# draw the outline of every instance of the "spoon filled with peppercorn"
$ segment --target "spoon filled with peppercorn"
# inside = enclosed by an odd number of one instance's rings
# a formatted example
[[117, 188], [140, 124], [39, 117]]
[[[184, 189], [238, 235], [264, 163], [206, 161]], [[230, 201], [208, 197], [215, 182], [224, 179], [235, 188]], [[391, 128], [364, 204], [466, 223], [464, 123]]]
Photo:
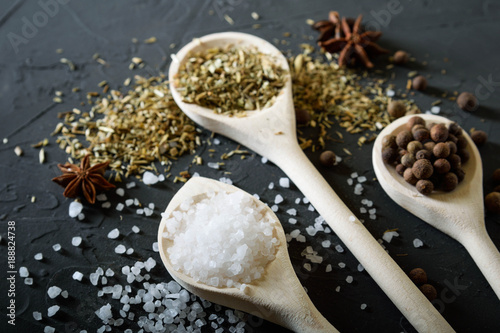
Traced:
[[[413, 326], [420, 332], [453, 332], [450, 326], [370, 233], [341, 200], [303, 152], [297, 141], [290, 69], [287, 60], [277, 48], [263, 39], [245, 33], [227, 32], [208, 35], [194, 40], [182, 48], [173, 58], [169, 71], [169, 77], [172, 96], [180, 108], [195, 122], [209, 130], [226, 136], [244, 145], [268, 159], [282, 169], [306, 197], [381, 288]], [[309, 70], [299, 57], [293, 64], [293, 71]], [[251, 50], [257, 49], [257, 54]]]
[[427, 115], [408, 116], [397, 119], [382, 131], [375, 142], [372, 153], [373, 166], [378, 180], [385, 192], [398, 204], [421, 219], [457, 240], [465, 247], [488, 281], [495, 293], [500, 299], [500, 253], [488, 235], [485, 227], [482, 182], [482, 167], [481, 158], [476, 146], [467, 133], [455, 123], [441, 116]]

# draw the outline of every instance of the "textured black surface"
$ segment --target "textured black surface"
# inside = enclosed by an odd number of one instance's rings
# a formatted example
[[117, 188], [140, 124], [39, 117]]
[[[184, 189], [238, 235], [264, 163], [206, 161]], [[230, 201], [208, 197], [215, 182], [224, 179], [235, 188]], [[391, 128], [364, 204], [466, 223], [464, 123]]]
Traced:
[[[88, 282], [88, 275], [98, 267], [111, 267], [118, 273], [121, 267], [152, 256], [159, 264], [151, 274], [155, 282], [170, 281], [151, 245], [155, 240], [161, 212], [180, 185], [169, 181], [150, 187], [138, 182], [136, 188], [127, 190], [125, 198], [137, 198], [144, 203], [156, 203], [155, 214], [150, 217], [138, 216], [131, 208], [119, 213], [113, 208], [125, 199], [108, 192], [112, 208], [84, 205], [85, 221], [77, 221], [67, 215], [70, 200], [63, 198], [61, 189], [49, 180], [59, 173], [55, 164], [66, 161], [67, 155], [58, 148], [52, 136], [46, 149], [47, 163], [38, 164], [38, 151], [29, 145], [49, 136], [58, 121], [56, 113], [72, 109], [85, 99], [85, 92], [97, 90], [99, 81], [107, 80], [113, 88], [119, 88], [125, 78], [138, 74], [155, 75], [168, 69], [169, 55], [194, 37], [210, 33], [230, 30], [253, 33], [268, 40], [284, 39], [283, 32], [291, 32], [290, 45], [280, 47], [297, 52], [304, 35], [316, 35], [305, 22], [306, 18], [325, 19], [329, 10], [337, 10], [346, 17], [364, 13], [365, 21], [384, 32], [380, 45], [392, 50], [405, 49], [418, 59], [417, 64], [395, 69], [395, 87], [404, 90], [407, 72], [413, 69], [430, 76], [428, 92], [415, 94], [415, 102], [424, 110], [445, 91], [470, 91], [478, 94], [480, 109], [472, 114], [459, 110], [453, 102], [444, 100], [440, 113], [455, 120], [467, 130], [473, 127], [485, 130], [489, 136], [489, 142], [480, 149], [483, 159], [485, 193], [492, 191], [491, 174], [500, 164], [500, 65], [499, 61], [500, 5], [498, 1], [333, 1], [129, 1], [62, 1], [44, 23], [39, 13], [43, 10], [37, 1], [17, 0], [0, 4], [0, 137], [8, 139], [8, 143], [0, 144], [0, 236], [1, 275], [0, 332], [41, 332], [46, 324], [62, 332], [94, 331], [103, 324], [92, 312], [110, 300], [96, 297], [97, 289]], [[342, 164], [332, 170], [319, 166], [317, 153], [307, 153], [339, 195], [354, 212], [359, 212], [361, 199], [346, 182], [353, 171], [368, 177], [363, 197], [373, 200], [378, 218], [373, 222], [366, 217], [366, 226], [377, 239], [386, 229], [399, 228], [400, 237], [385, 245], [396, 262], [407, 272], [415, 267], [424, 267], [439, 293], [438, 308], [457, 332], [500, 332], [500, 302], [463, 247], [402, 209], [389, 199], [375, 181], [371, 163], [371, 146], [356, 147], [357, 137], [345, 135], [345, 144], [328, 143], [328, 147], [344, 157]], [[333, 325], [343, 332], [414, 332], [412, 328], [366, 272], [358, 272], [356, 259], [348, 252], [338, 253], [333, 247], [340, 242], [335, 235], [320, 233], [305, 243], [290, 242], [289, 252], [297, 273], [315, 305]], [[260, 157], [253, 154], [245, 160], [229, 159], [221, 172], [198, 165], [188, 169], [218, 180], [228, 170], [235, 185], [251, 193], [258, 193], [265, 202], [272, 202], [278, 192], [286, 198], [278, 214], [288, 232], [298, 227], [303, 232], [317, 215], [301, 203], [297, 226], [289, 225], [285, 212], [301, 194], [296, 188], [268, 190], [268, 184], [279, 180], [284, 174], [273, 165], [261, 163]], [[16, 266], [28, 266], [34, 285], [29, 287], [17, 275], [16, 296], [16, 327], [7, 325], [6, 309], [7, 289], [7, 221], [16, 221]], [[302, 267], [304, 262], [300, 254], [309, 244], [326, 259], [307, 273]], [[205, 145], [196, 151], [207, 161], [217, 161], [222, 153], [236, 148], [236, 143], [220, 137], [221, 145], [211, 147], [218, 151], [212, 159]], [[500, 248], [500, 223], [498, 215], [486, 214], [486, 225], [493, 242]], [[247, 325], [248, 332], [280, 332], [285, 330], [269, 323], [252, 320]], [[52, 284], [68, 290], [71, 298], [50, 300], [45, 293]], [[131, 73], [127, 68], [133, 55], [142, 57], [148, 65]], [[131, 256], [119, 256], [112, 251], [119, 242], [136, 250]], [[187, 156], [174, 163], [173, 174], [188, 168], [193, 157]], [[47, 307], [58, 303], [62, 308], [54, 318], [46, 319]], [[261, 30], [252, 29], [251, 11], [261, 14]], [[123, 233], [116, 242], [106, 238], [107, 233], [117, 226]], [[40, 21], [36, 32], [23, 29], [27, 21], [32, 22], [35, 14]], [[133, 37], [143, 40], [152, 36], [159, 38], [156, 44], [131, 43]], [[76, 269], [87, 275], [82, 283], [72, 281], [71, 276]], [[63, 104], [51, 102], [56, 90], [64, 91]], [[76, 64], [75, 72], [58, 61], [63, 56]], [[83, 236], [83, 244], [79, 248], [71, 246], [71, 237]], [[104, 66], [91, 59], [96, 51], [110, 65]], [[45, 319], [39, 323], [33, 320], [32, 311], [41, 311]], [[415, 237], [426, 243], [423, 248], [415, 249], [411, 243]], [[17, 157], [13, 151], [17, 144], [23, 148], [25, 156]], [[323, 239], [332, 240], [332, 248], [324, 249], [320, 244]], [[64, 249], [60, 254], [51, 250], [54, 243], [60, 243]], [[39, 251], [45, 255], [41, 263], [32, 258]], [[225, 13], [236, 22], [232, 27], [223, 18]], [[354, 152], [349, 158], [342, 151], [343, 146]], [[132, 225], [140, 226], [140, 234], [130, 232]], [[70, 93], [73, 86], [81, 87], [81, 94]], [[137, 331], [135, 323], [126, 322], [125, 326]], [[25, 39], [13, 43], [13, 33]], [[377, 62], [382, 69], [387, 60], [382, 57]], [[326, 264], [332, 264], [333, 272], [325, 273]], [[345, 281], [349, 274], [355, 279], [351, 285]], [[346, 262], [346, 268], [339, 268], [338, 262]], [[343, 130], [335, 124], [331, 131]], [[369, 306], [364, 311], [359, 308], [364, 303]], [[61, 55], [55, 52], [58, 47], [64, 50]], [[450, 285], [460, 286], [454, 293]]]

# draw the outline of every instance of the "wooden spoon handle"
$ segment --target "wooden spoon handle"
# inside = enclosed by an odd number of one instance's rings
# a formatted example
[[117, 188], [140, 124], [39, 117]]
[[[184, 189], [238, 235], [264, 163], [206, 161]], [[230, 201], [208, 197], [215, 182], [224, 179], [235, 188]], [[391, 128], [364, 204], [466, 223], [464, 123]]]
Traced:
[[455, 332], [452, 328], [399, 267], [336, 194], [303, 152], [298, 145], [294, 144], [275, 148], [268, 158], [282, 169], [309, 200], [322, 217], [350, 250], [385, 293], [415, 328], [420, 332]]
[[487, 233], [484, 225], [482, 225], [475, 230], [475, 232], [469, 233], [459, 238], [461, 242], [467, 250], [487, 280], [499, 299], [500, 299], [500, 254], [498, 250]]

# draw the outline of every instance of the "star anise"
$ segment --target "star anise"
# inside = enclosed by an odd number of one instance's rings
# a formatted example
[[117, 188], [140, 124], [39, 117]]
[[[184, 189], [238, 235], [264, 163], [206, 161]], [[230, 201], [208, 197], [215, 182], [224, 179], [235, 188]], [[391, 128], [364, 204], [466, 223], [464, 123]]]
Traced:
[[54, 178], [51, 180], [66, 188], [63, 194], [66, 197], [72, 198], [76, 197], [82, 193], [88, 202], [95, 203], [96, 195], [97, 191], [113, 189], [115, 186], [107, 181], [103, 176], [109, 164], [109, 162], [100, 163], [90, 167], [90, 162], [89, 155], [86, 155], [81, 161], [80, 166], [68, 163], [64, 164], [58, 164], [58, 168], [64, 173], [62, 175]]
[[[368, 53], [378, 54], [389, 52], [375, 43], [381, 37], [382, 33], [374, 31], [363, 31], [361, 24], [362, 18], [360, 14], [351, 27], [346, 18], [342, 18], [340, 21], [340, 26], [342, 30], [342, 34], [336, 30], [340, 31], [339, 24], [337, 24], [335, 35], [330, 39], [318, 42], [319, 45], [329, 52], [332, 53], [340, 52], [338, 62], [341, 67], [348, 64], [355, 58], [359, 58], [367, 68], [375, 67], [370, 60]], [[335, 25], [334, 21], [339, 21], [337, 17], [332, 20], [332, 15], [330, 15], [329, 23], [330, 22]]]
[[339, 13], [335, 11], [330, 11], [329, 14], [328, 20], [317, 21], [312, 27], [320, 32], [320, 35], [317, 41], [322, 42], [327, 40], [333, 37], [336, 38], [341, 38], [340, 18]]

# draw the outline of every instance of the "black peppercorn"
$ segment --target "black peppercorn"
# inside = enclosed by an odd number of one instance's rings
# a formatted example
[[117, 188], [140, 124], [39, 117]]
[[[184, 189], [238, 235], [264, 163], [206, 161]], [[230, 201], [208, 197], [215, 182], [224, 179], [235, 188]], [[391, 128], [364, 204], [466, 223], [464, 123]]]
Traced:
[[401, 163], [397, 165], [395, 169], [396, 169], [396, 171], [399, 175], [403, 176], [404, 172], [406, 169], [406, 167], [402, 164]]
[[411, 142], [413, 138], [410, 132], [406, 130], [405, 130], [401, 132], [396, 136], [396, 141], [397, 145], [401, 148], [406, 149], [407, 146], [409, 142]]
[[388, 105], [388, 106], [387, 110], [390, 116], [397, 118], [399, 118], [405, 115], [406, 111], [406, 107], [404, 103], [400, 101], [396, 101], [392, 100]]
[[421, 268], [415, 268], [411, 270], [409, 274], [409, 278], [417, 285], [421, 285], [427, 283], [427, 275], [425, 271]]
[[393, 62], [398, 65], [405, 64], [409, 61], [409, 55], [406, 51], [400, 50], [399, 50], [395, 52], [393, 58]]
[[393, 164], [397, 159], [398, 155], [398, 153], [395, 149], [388, 147], [387, 147], [382, 150], [382, 158], [384, 162], [385, 163], [389, 164]]
[[412, 167], [412, 171], [414, 175], [417, 179], [426, 179], [430, 177], [433, 173], [433, 167], [430, 161], [425, 159], [420, 159], [415, 162]]
[[421, 292], [425, 295], [428, 300], [431, 301], [435, 300], [437, 297], [437, 292], [435, 288], [431, 285], [429, 284], [425, 284], [421, 286], [420, 287]]
[[472, 93], [466, 92], [462, 92], [457, 98], [456, 103], [457, 101], [457, 104], [462, 110], [471, 112], [476, 110], [478, 106], [477, 99]]
[[412, 85], [413, 89], [420, 91], [424, 91], [427, 87], [427, 80], [424, 76], [420, 75], [418, 76], [416, 76], [412, 81]]
[[414, 175], [412, 171], [412, 168], [408, 168], [404, 171], [403, 176], [404, 180], [409, 183], [409, 184], [414, 185], [416, 184], [418, 180]]
[[500, 193], [498, 192], [490, 192], [485, 198], [485, 203], [486, 209], [490, 212], [497, 214], [500, 214]]
[[336, 162], [336, 156], [334, 152], [327, 150], [323, 152], [322, 152], [320, 156], [320, 163], [325, 166], [333, 166]]
[[458, 184], [458, 178], [456, 174], [451, 172], [447, 172], [442, 178], [442, 181], [441, 186], [443, 190], [448, 192], [454, 190]]
[[413, 154], [409, 152], [408, 153], [402, 156], [401, 161], [401, 165], [402, 163], [405, 167], [410, 168], [412, 167], [416, 160], [414, 154]]
[[424, 195], [428, 195], [432, 193], [434, 189], [434, 185], [431, 181], [422, 179], [416, 183], [416, 187], [419, 192]]
[[433, 166], [435, 171], [439, 174], [443, 174], [447, 173], [451, 170], [451, 166], [448, 160], [447, 160], [443, 158], [440, 158], [435, 161], [434, 162]]
[[306, 124], [310, 121], [311, 117], [310, 113], [306, 110], [300, 108], [295, 110], [296, 122], [299, 124]]
[[417, 160], [423, 159], [427, 159], [430, 160], [432, 156], [432, 154], [429, 150], [423, 149], [417, 152], [415, 156]]
[[471, 138], [477, 146], [480, 146], [484, 144], [487, 140], [487, 133], [481, 130], [476, 130], [471, 133]]
[[448, 138], [448, 134], [449, 134], [448, 130], [444, 124], [436, 124], [431, 128], [430, 132], [430, 136], [433, 141], [438, 142], [443, 142], [447, 140]]
[[437, 158], [445, 158], [449, 156], [450, 154], [450, 150], [449, 146], [445, 143], [444, 142], [440, 142], [436, 144], [433, 149], [433, 155]]

